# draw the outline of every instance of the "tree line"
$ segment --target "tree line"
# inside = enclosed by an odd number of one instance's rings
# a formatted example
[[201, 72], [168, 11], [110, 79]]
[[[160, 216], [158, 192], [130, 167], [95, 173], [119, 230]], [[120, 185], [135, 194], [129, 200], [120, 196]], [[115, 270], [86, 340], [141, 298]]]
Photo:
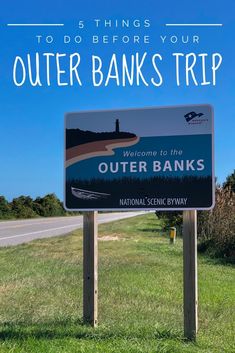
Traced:
[[48, 194], [43, 197], [38, 197], [34, 199], [29, 196], [20, 196], [14, 199], [9, 203], [4, 196], [0, 196], [0, 219], [23, 219], [28, 218], [43, 217], [64, 216], [68, 214], [75, 214], [72, 212], [67, 212], [64, 210], [62, 202], [59, 199], [53, 192], [52, 194]]

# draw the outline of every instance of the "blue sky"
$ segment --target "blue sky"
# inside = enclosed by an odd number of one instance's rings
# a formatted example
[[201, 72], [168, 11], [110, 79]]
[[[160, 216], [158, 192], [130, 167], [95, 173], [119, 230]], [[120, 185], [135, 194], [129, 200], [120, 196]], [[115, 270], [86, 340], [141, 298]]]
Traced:
[[[0, 158], [1, 164], [0, 193], [10, 199], [22, 194], [36, 196], [54, 192], [61, 198], [63, 193], [63, 125], [65, 113], [84, 110], [109, 109], [207, 103], [214, 105], [215, 117], [215, 173], [221, 183], [235, 167], [235, 152], [234, 141], [235, 121], [234, 112], [235, 52], [233, 43], [235, 6], [233, 1], [198, 1], [194, 3], [183, 1], [105, 1], [42, 1], [13, 1], [2, 5], [0, 13], [0, 37], [1, 41], [0, 56], [0, 117], [1, 121], [0, 138]], [[81, 76], [84, 86], [58, 87], [55, 83], [55, 75], [52, 71], [52, 86], [32, 87], [27, 83], [21, 87], [16, 87], [12, 80], [12, 70], [15, 56], [19, 55], [25, 58], [27, 53], [36, 53], [52, 52], [67, 53], [79, 52], [81, 56]], [[137, 52], [141, 54], [147, 51], [149, 59], [154, 53], [162, 54], [161, 70], [165, 81], [161, 87], [146, 86], [119, 87], [113, 82], [106, 87], [93, 87], [91, 79], [91, 55], [98, 55], [102, 57], [106, 73], [109, 60], [114, 52], [120, 60], [122, 54], [129, 56]], [[216, 86], [176, 85], [172, 52], [191, 53], [208, 53], [207, 72], [211, 80], [211, 63], [209, 59], [212, 53], [219, 52], [223, 57], [223, 62], [217, 73]], [[151, 44], [91, 44], [91, 35], [127, 35], [131, 38], [135, 35], [149, 35]], [[95, 28], [94, 19], [100, 19], [102, 24], [105, 19], [118, 20], [125, 19], [143, 21], [147, 18], [151, 24], [150, 28], [107, 28], [101, 27]], [[165, 27], [166, 23], [222, 23], [223, 27]], [[7, 23], [63, 23], [64, 27], [8, 27]], [[64, 45], [62, 41], [64, 35], [76, 36], [81, 35], [83, 39], [81, 44], [72, 43]], [[182, 35], [199, 36], [199, 44], [192, 43], [186, 44], [179, 43]], [[36, 35], [51, 35], [55, 38], [52, 44], [43, 43], [39, 45], [36, 40]], [[178, 43], [162, 44], [161, 36], [178, 36]], [[146, 77], [151, 77], [152, 69], [149, 60], [144, 70]], [[200, 82], [201, 68], [199, 62], [195, 72]], [[45, 81], [45, 66], [41, 61], [41, 76]], [[81, 30], [78, 26], [79, 19], [85, 21], [85, 28]], [[62, 63], [67, 69], [68, 63], [66, 58]]]

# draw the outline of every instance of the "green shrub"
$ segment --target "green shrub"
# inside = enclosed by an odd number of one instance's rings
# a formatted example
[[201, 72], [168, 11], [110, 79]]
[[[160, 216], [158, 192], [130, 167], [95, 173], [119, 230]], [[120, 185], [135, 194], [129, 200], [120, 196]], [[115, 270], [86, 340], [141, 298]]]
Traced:
[[33, 207], [34, 211], [40, 216], [45, 217], [59, 216], [63, 216], [65, 215], [65, 211], [61, 202], [57, 197], [55, 194], [49, 194], [45, 196], [41, 198], [41, 197], [36, 198], [34, 202]]
[[4, 196], [0, 196], [0, 219], [8, 219], [12, 217], [11, 208], [8, 202]]
[[233, 173], [230, 174], [226, 179], [225, 183], [223, 184], [223, 188], [230, 188], [234, 193], [235, 191], [235, 171], [234, 169]]
[[162, 222], [161, 223], [164, 231], [168, 231], [170, 228], [171, 227], [176, 227], [177, 231], [177, 236], [182, 235], [182, 225], [183, 213], [178, 211], [156, 211], [155, 213], [157, 217], [157, 218], [161, 219]]
[[65, 211], [63, 207], [62, 203], [55, 194], [49, 194], [42, 197], [38, 197], [34, 200], [29, 196], [23, 196], [23, 195], [13, 199], [11, 202], [8, 202], [4, 196], [0, 196], [0, 219], [6, 219], [15, 218], [20, 219], [40, 217], [44, 217], [61, 216], [77, 214], [75, 212], [71, 213]]
[[17, 198], [14, 198], [10, 204], [11, 210], [12, 215], [16, 218], [33, 218], [37, 216], [33, 209], [33, 201], [31, 197], [27, 196], [21, 196]]

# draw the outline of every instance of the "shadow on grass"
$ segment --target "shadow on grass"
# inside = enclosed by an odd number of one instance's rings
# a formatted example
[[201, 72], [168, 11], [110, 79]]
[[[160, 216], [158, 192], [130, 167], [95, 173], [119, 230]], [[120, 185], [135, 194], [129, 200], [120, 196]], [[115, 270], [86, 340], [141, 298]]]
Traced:
[[55, 322], [43, 324], [31, 324], [27, 325], [26, 323], [5, 323], [0, 326], [0, 341], [24, 341], [28, 339], [44, 340], [48, 340], [69, 338], [87, 340], [106, 340], [114, 338], [128, 339], [147, 339], [145, 338], [160, 340], [169, 340], [185, 341], [185, 340], [181, 333], [170, 329], [162, 328], [163, 329], [158, 328], [146, 334], [146, 331], [139, 330], [135, 331], [127, 330], [124, 328], [109, 328], [101, 326], [95, 329], [88, 325], [82, 323], [82, 318], [72, 322], [66, 321]]
[[218, 265], [221, 266], [221, 265], [229, 267], [235, 267], [235, 256], [234, 258], [230, 258], [214, 257], [206, 252], [199, 252], [199, 256], [201, 261], [205, 264], [214, 266]]
[[137, 229], [137, 231], [144, 232], [152, 232], [161, 233], [162, 231], [162, 227], [158, 226], [154, 226], [153, 228], [147, 227], [149, 228], [141, 228]]

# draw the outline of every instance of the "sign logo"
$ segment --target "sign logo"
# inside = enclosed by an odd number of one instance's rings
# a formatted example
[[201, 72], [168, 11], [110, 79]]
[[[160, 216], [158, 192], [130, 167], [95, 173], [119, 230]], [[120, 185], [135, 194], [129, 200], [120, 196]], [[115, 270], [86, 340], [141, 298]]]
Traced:
[[200, 117], [204, 115], [203, 113], [198, 113], [198, 114], [193, 111], [191, 112], [190, 112], [185, 115], [184, 116], [187, 122], [189, 122], [193, 119], [197, 117]]

